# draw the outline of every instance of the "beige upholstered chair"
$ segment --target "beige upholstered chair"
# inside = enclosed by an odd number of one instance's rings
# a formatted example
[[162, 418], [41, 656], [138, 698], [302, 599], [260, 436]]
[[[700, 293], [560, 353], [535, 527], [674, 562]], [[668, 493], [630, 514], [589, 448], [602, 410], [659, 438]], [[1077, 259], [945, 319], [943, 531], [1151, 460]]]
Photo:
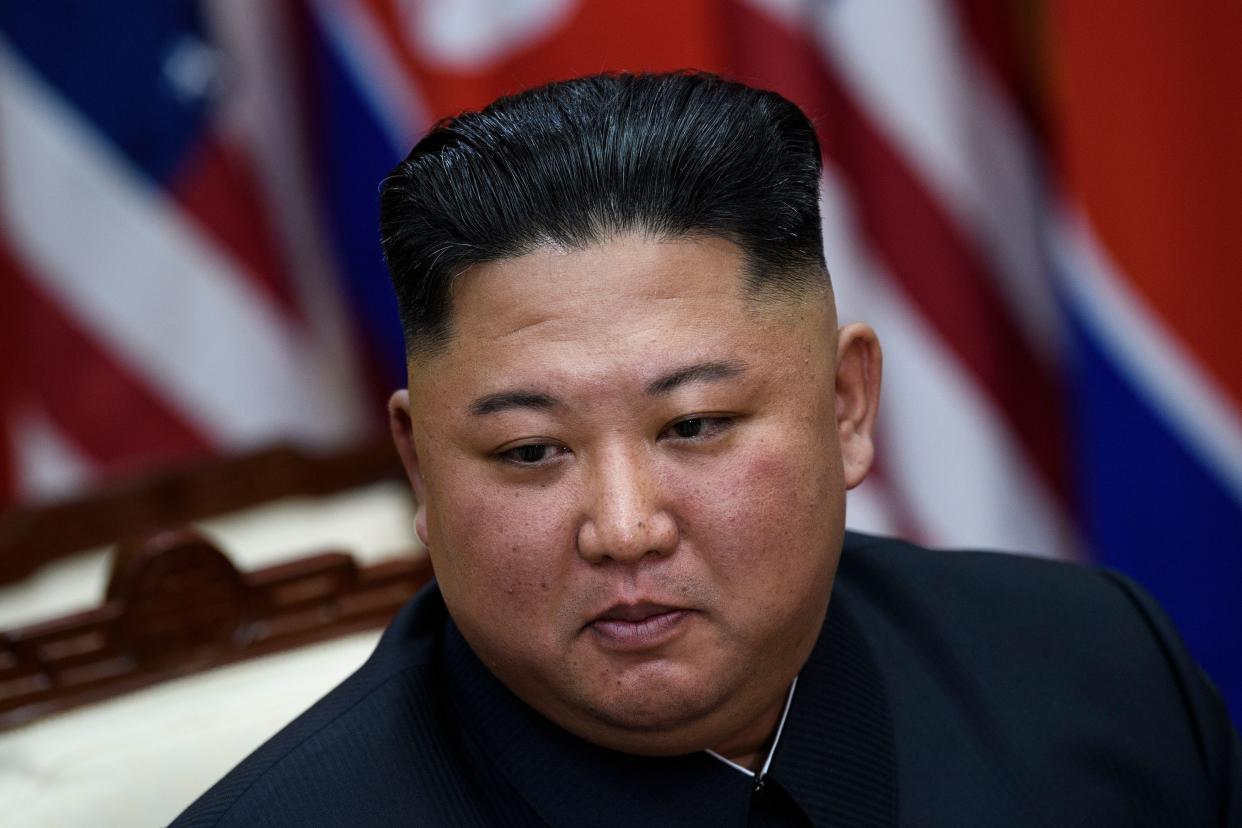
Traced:
[[6, 824], [52, 826], [164, 825], [233, 765], [363, 662], [395, 609], [429, 577], [429, 568], [414, 536], [409, 490], [388, 468], [377, 480], [330, 493], [284, 497], [194, 522], [190, 530], [146, 532], [141, 538], [61, 557], [0, 591], [0, 762], [0, 795]]

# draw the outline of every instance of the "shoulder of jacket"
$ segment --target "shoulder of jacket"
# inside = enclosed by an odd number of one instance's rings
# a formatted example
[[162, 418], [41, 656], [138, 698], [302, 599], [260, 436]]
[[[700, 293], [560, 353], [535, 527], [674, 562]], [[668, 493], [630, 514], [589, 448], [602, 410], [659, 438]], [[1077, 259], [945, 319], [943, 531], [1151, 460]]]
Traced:
[[[445, 610], [433, 583], [405, 604], [386, 630], [372, 655], [358, 670], [269, 739], [207, 791], [172, 823], [177, 828], [255, 824], [256, 818], [240, 805], [259, 791], [270, 797], [275, 789], [292, 787], [321, 797], [340, 786], [339, 769], [365, 766], [364, 756], [373, 746], [359, 738], [359, 731], [398, 733], [422, 742], [409, 728], [436, 721], [433, 657]], [[299, 824], [296, 818], [287, 824]]]

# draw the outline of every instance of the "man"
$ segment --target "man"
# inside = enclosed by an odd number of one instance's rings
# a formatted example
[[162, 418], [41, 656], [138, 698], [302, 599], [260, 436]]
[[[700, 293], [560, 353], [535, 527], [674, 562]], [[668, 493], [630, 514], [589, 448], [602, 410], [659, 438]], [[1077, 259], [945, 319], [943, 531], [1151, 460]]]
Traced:
[[429, 549], [438, 581], [403, 609], [366, 666], [243, 763], [178, 820], [181, 825], [1242, 825], [1239, 746], [1222, 706], [1151, 601], [1118, 575], [989, 554], [941, 554], [843, 532], [845, 491], [862, 481], [870, 465], [882, 359], [875, 334], [864, 325], [837, 326], [818, 222], [819, 151], [812, 125], [790, 102], [709, 75], [586, 77], [533, 90], [439, 124], [382, 185], [382, 241], [405, 323], [410, 385], [389, 404], [395, 440], [418, 499], [417, 532]]

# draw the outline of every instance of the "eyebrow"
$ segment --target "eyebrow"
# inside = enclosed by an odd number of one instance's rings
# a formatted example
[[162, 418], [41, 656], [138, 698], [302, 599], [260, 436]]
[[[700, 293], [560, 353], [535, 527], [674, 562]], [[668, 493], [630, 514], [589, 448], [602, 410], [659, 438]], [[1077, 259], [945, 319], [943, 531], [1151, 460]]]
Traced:
[[[649, 382], [645, 387], [646, 394], [652, 396], [664, 395], [688, 383], [722, 380], [740, 375], [746, 368], [740, 361], [709, 361], [682, 367]], [[470, 414], [477, 416], [484, 416], [518, 408], [546, 410], [558, 407], [562, 404], [557, 398], [542, 392], [526, 390], [512, 390], [485, 395], [474, 400], [469, 407]]]
[[735, 377], [744, 372], [745, 366], [740, 361], [710, 361], [686, 366], [649, 382], [646, 387], [646, 394], [655, 396], [668, 393], [683, 385], [695, 382], [716, 381]]
[[469, 411], [474, 415], [482, 416], [496, 413], [515, 408], [531, 408], [539, 410], [545, 410], [557, 407], [561, 404], [557, 399], [549, 395], [537, 392], [523, 391], [508, 391], [486, 395], [477, 399], [471, 403]]

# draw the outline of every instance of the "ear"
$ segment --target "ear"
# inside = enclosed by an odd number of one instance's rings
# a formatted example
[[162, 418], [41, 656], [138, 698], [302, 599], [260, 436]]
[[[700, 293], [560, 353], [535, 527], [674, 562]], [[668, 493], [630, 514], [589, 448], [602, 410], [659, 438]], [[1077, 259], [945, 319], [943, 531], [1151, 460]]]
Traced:
[[402, 389], [393, 393], [388, 402], [388, 409], [390, 428], [396, 449], [400, 457], [413, 490], [416, 503], [415, 528], [419, 538], [425, 546], [429, 546], [427, 527], [427, 504], [426, 491], [413, 434], [408, 390]]
[[835, 392], [835, 410], [846, 488], [851, 489], [861, 483], [870, 469], [874, 458], [874, 432], [880, 392], [882, 369], [882, 353], [876, 333], [867, 325], [855, 323], [842, 327], [838, 332]]

